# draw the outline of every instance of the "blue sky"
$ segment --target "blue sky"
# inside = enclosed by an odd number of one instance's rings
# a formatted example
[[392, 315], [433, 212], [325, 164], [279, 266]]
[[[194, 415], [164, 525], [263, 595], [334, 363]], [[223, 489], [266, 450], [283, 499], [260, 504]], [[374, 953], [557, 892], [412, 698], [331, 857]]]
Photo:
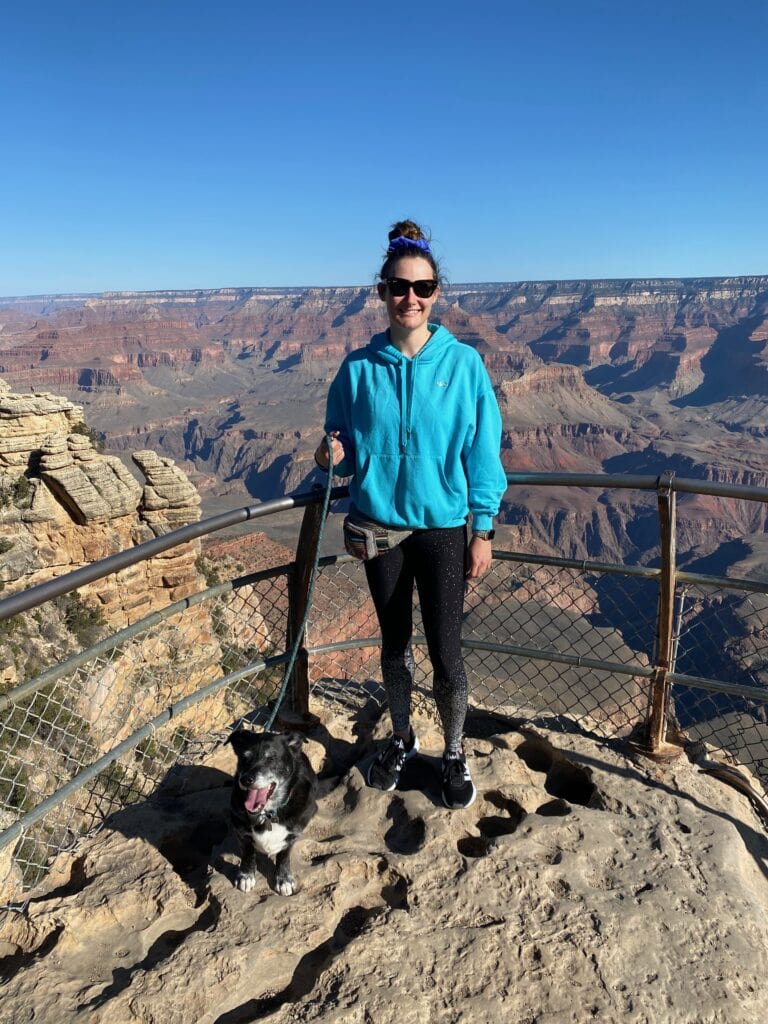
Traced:
[[428, 224], [452, 282], [643, 276], [709, 276], [768, 273], [768, 4], [763, 0], [641, 2], [490, 0], [478, 3], [255, 2], [62, 0], [16, 1], [3, 12], [0, 48], [0, 295], [232, 286], [362, 284], [375, 278], [390, 222], [407, 215]]

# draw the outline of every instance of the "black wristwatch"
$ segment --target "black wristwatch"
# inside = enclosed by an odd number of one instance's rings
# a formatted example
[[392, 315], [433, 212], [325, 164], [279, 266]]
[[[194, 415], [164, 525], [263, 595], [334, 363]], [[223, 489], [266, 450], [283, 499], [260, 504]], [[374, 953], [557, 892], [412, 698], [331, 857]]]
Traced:
[[472, 534], [473, 538], [477, 537], [484, 540], [491, 541], [495, 538], [495, 529], [485, 530], [474, 530], [473, 528]]

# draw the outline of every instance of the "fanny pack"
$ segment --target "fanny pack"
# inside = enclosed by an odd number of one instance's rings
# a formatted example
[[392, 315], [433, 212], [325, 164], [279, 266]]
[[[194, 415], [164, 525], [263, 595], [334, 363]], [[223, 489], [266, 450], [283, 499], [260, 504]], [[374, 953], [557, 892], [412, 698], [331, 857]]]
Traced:
[[413, 530], [391, 528], [361, 517], [355, 513], [351, 513], [346, 516], [343, 525], [343, 529], [345, 549], [350, 555], [363, 560], [370, 560], [395, 547], [412, 534]]

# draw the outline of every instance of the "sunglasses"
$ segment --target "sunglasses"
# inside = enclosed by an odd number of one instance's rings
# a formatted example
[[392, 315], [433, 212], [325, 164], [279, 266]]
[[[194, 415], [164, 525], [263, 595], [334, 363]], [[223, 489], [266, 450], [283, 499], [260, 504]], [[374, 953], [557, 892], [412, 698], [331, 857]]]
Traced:
[[431, 297], [439, 286], [437, 280], [427, 279], [412, 281], [403, 278], [393, 277], [385, 280], [390, 293], [394, 297], [405, 297], [411, 288], [417, 297], [424, 299]]

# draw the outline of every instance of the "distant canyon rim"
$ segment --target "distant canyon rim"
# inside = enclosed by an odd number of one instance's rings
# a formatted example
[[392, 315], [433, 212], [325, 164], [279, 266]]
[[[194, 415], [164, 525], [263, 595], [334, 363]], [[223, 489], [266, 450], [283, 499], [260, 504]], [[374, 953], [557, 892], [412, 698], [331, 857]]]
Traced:
[[[176, 460], [200, 491], [205, 515], [302, 489], [318, 479], [312, 455], [321, 433], [327, 387], [343, 357], [387, 325], [373, 286], [328, 288], [245, 288], [0, 298], [0, 375], [16, 392], [48, 390], [83, 405], [88, 425], [102, 434], [108, 451], [125, 458], [135, 449], [153, 449]], [[446, 287], [434, 317], [482, 354], [496, 389], [504, 420], [502, 452], [507, 470], [657, 474], [668, 469], [687, 477], [768, 487], [768, 276], [719, 278], [485, 283]], [[508, 490], [500, 517], [500, 543], [574, 556], [649, 562], [658, 555], [648, 498], [629, 503], [625, 495], [514, 488]], [[722, 571], [738, 559], [760, 566], [764, 559], [765, 512], [741, 503], [692, 496], [682, 502], [679, 547], [683, 563], [708, 557]], [[272, 527], [280, 540], [293, 535], [296, 519]]]

